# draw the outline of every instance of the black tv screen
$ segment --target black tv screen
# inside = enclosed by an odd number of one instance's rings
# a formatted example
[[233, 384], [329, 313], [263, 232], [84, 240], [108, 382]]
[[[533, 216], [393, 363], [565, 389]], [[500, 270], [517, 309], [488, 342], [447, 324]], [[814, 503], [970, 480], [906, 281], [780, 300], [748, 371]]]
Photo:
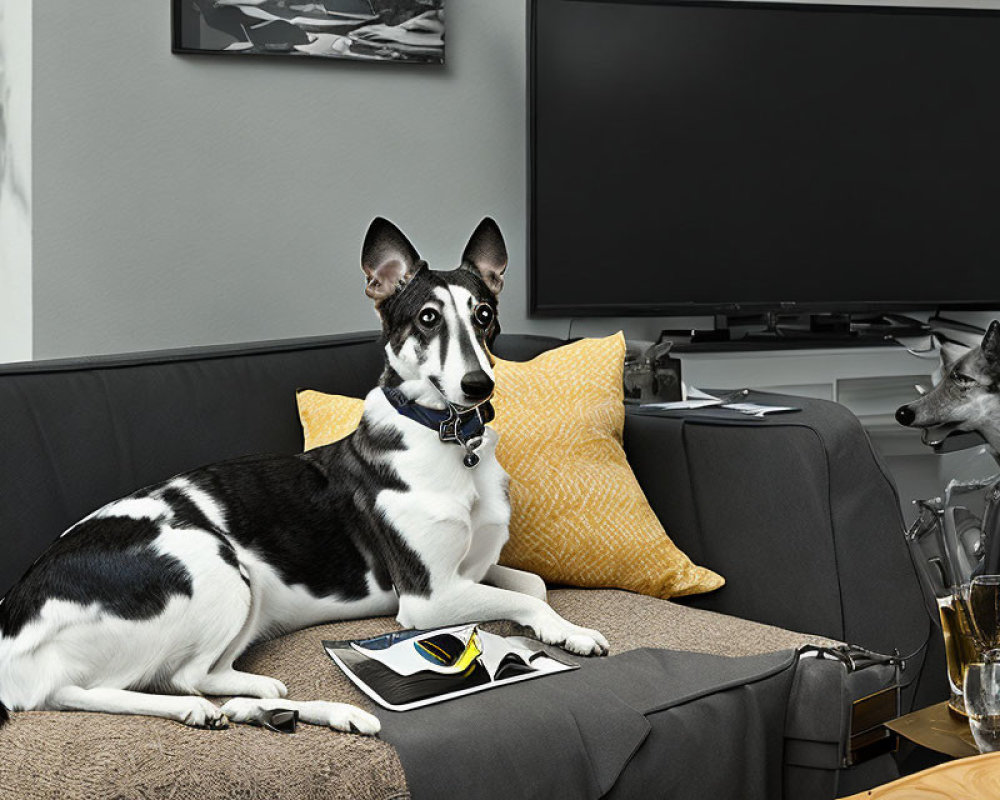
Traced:
[[1000, 307], [1000, 12], [783, 3], [533, 0], [529, 34], [529, 227], [532, 312], [542, 315], [650, 314], [889, 310], [963, 306]]

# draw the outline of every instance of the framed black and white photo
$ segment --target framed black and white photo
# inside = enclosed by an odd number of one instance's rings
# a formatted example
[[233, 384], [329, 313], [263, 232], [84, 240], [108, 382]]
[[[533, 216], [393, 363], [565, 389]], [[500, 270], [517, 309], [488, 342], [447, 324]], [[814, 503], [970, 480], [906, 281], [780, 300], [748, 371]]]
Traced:
[[207, 53], [253, 55], [274, 55], [433, 64], [443, 64], [445, 49], [444, 0], [172, 0], [173, 51], [177, 53]]

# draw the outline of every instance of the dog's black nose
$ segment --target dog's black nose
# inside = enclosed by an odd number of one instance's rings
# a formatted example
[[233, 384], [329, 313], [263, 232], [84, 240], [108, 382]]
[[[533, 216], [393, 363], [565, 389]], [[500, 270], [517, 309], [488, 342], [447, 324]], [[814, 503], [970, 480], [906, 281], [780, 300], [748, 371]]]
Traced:
[[474, 400], [481, 400], [490, 396], [494, 388], [494, 381], [482, 370], [476, 370], [465, 374], [461, 381], [461, 388], [467, 397]]
[[895, 418], [901, 425], [908, 426], [912, 425], [915, 419], [915, 413], [908, 404], [899, 407], [895, 413]]

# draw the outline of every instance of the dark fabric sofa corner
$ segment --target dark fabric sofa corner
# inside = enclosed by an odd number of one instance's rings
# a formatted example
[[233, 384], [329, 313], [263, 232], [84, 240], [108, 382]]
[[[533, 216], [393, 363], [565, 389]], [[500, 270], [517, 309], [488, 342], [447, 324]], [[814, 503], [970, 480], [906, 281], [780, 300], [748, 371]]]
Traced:
[[624, 441], [629, 461], [654, 510], [676, 543], [697, 562], [724, 574], [728, 583], [716, 592], [684, 600], [692, 605], [792, 630], [806, 630], [885, 654], [896, 652], [908, 657], [904, 707], [920, 707], [944, 698], [944, 654], [927, 613], [903, 535], [904, 526], [895, 485], [857, 418], [843, 406], [823, 400], [757, 393], [757, 401], [800, 408], [799, 413], [749, 420], [715, 411], [685, 412], [663, 417], [627, 414]]
[[[592, 710], [577, 709], [571, 725], [583, 742], [574, 757], [589, 763], [592, 775], [575, 790], [549, 791], [558, 775], [517, 784], [539, 797], [642, 797], [649, 780], [669, 779], [669, 797], [696, 797], [742, 783], [741, 797], [832, 798], [896, 776], [890, 755], [847, 770], [844, 716], [865, 682], [853, 686], [831, 667], [796, 667], [793, 651], [749, 661], [651, 649], [634, 620], [656, 621], [684, 610], [693, 624], [711, 627], [733, 617], [855, 644], [881, 652], [915, 653], [906, 666], [904, 708], [944, 697], [943, 659], [925, 613], [905, 548], [895, 490], [856, 419], [838, 405], [795, 398], [801, 414], [754, 424], [698, 414], [667, 417], [626, 415], [624, 447], [640, 483], [670, 535], [693, 559], [724, 574], [728, 584], [716, 593], [680, 601], [689, 608], [620, 593], [603, 596], [589, 612], [587, 592], [553, 594], [553, 601], [599, 616], [621, 605], [619, 638], [637, 648], [578, 671], [580, 686], [561, 695], [554, 684], [524, 684], [523, 704], [542, 709], [556, 697], [614, 698], [623, 738], [612, 746]], [[299, 387], [362, 397], [375, 383], [382, 363], [378, 335], [363, 333], [319, 338], [0, 366], [0, 593], [4, 592], [58, 534], [77, 519], [115, 498], [194, 466], [250, 453], [295, 453], [303, 446], [293, 396]], [[730, 730], [735, 750], [726, 762], [710, 749], [721, 732], [705, 722], [712, 715], [730, 715], [735, 727], [749, 708], [767, 705], [745, 723], [761, 729], [757, 738]], [[485, 693], [471, 731], [513, 731], [503, 693]], [[522, 361], [563, 342], [546, 337], [504, 335], [496, 343], [497, 356]], [[405, 765], [429, 742], [396, 724], [386, 728]], [[444, 703], [437, 724], [459, 731], [470, 722]], [[436, 779], [407, 768], [411, 791], [423, 797]], [[463, 742], [469, 754], [498, 752], [488, 740]], [[545, 731], [545, 718], [537, 713], [537, 729], [525, 728], [525, 759], [535, 750], [530, 730]], [[503, 787], [482, 779], [483, 796], [503, 796]], [[727, 766], [698, 770], [696, 758]], [[400, 796], [396, 787], [364, 796]], [[688, 681], [689, 670], [699, 671], [702, 683]]]

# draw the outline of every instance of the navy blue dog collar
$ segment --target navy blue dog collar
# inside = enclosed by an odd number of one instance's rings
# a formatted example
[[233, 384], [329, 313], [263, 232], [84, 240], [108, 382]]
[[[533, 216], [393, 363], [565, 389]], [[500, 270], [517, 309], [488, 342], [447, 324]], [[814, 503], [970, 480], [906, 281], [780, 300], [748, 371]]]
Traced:
[[491, 403], [487, 401], [464, 412], [449, 404], [448, 410], [438, 410], [419, 405], [408, 398], [398, 389], [382, 387], [383, 394], [398, 413], [413, 420], [430, 429], [437, 431], [442, 442], [459, 444], [467, 451], [462, 461], [466, 467], [473, 468], [479, 463], [479, 456], [474, 452], [482, 443], [486, 424], [494, 418], [494, 411]]

